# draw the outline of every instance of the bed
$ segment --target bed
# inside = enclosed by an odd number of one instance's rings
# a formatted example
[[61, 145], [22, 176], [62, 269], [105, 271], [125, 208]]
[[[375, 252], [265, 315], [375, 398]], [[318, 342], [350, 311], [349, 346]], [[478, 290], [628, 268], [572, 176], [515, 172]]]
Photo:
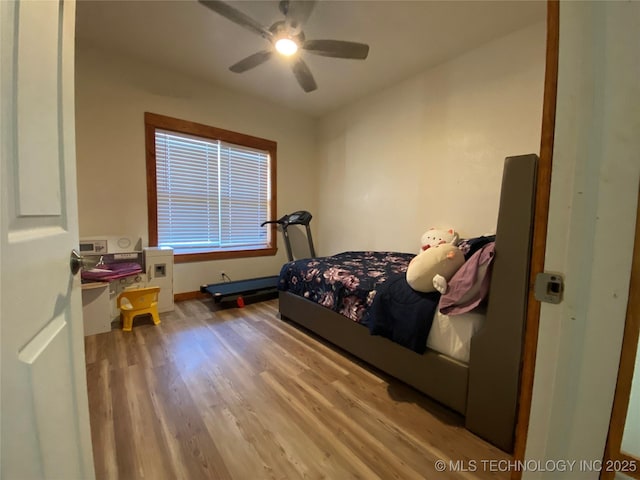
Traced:
[[[512, 452], [517, 409], [529, 271], [537, 156], [531, 154], [505, 158], [490, 288], [486, 304], [486, 312], [475, 319], [458, 319], [458, 326], [446, 325], [434, 309], [426, 332], [420, 332], [413, 349], [380, 335], [371, 335], [367, 326], [372, 314], [353, 299], [332, 306], [326, 291], [305, 294], [303, 289], [279, 286], [279, 310], [282, 317], [306, 328], [384, 372], [406, 383], [464, 416], [466, 428], [507, 452]], [[379, 265], [368, 265], [364, 289], [369, 288], [371, 293], [358, 295], [378, 295], [382, 290], [393, 296], [393, 290], [384, 290], [394, 283], [401, 285], [403, 272], [412, 255], [392, 252], [366, 252], [372, 254], [373, 262], [388, 263], [391, 269], [379, 274]], [[443, 334], [444, 330], [469, 331], [468, 352], [460, 356], [444, 354], [432, 349], [437, 342], [451, 343], [450, 338]], [[337, 265], [329, 265], [330, 274], [345, 275]], [[344, 252], [338, 260], [353, 261], [353, 252]], [[428, 315], [429, 308], [422, 305], [420, 315]], [[374, 302], [361, 297], [365, 305], [371, 306]], [[320, 264], [334, 259], [312, 259]], [[356, 317], [365, 318], [363, 324], [356, 322]], [[422, 294], [435, 296], [432, 302], [438, 303], [437, 294]], [[347, 282], [357, 281], [347, 277]]]

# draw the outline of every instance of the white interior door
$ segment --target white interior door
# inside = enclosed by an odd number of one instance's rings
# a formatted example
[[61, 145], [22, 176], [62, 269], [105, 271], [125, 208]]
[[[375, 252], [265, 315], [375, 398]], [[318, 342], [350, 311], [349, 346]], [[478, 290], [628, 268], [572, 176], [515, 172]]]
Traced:
[[75, 157], [74, 92], [74, 42], [75, 4], [71, 1], [50, 1], [0, 1], [1, 103], [0, 130], [0, 208], [1, 214], [0, 265], [1, 426], [0, 477], [8, 479], [90, 479], [94, 477], [85, 376], [80, 280], [70, 272], [70, 253], [78, 241]]

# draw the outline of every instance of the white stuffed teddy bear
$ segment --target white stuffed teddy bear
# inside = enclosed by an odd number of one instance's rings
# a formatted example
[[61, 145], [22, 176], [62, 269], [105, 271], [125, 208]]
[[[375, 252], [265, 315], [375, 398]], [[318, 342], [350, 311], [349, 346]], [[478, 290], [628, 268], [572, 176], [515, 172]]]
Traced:
[[452, 229], [441, 229], [431, 228], [422, 235], [421, 240], [421, 248], [420, 253], [432, 247], [442, 244], [449, 244], [456, 246], [459, 238], [457, 233]]
[[407, 283], [415, 290], [421, 292], [432, 292], [437, 291], [444, 293], [447, 287], [447, 283], [459, 268], [465, 263], [463, 252], [451, 243], [441, 243], [427, 249], [412, 259], [409, 265], [406, 273]]

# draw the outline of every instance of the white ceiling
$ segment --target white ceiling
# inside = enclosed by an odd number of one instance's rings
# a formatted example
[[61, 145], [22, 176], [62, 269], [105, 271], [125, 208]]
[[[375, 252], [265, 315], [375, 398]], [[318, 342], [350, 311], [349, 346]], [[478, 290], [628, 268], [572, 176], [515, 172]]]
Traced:
[[[194, 0], [162, 1], [101, 1], [79, 0], [77, 7], [77, 42], [111, 51], [125, 54], [242, 92], [259, 97], [317, 116], [400, 81], [491, 40], [544, 19], [546, 10], [545, 1], [485, 1], [319, 0], [304, 29], [306, 39], [335, 39], [362, 42], [370, 45], [369, 57], [365, 61], [339, 59], [317, 56], [304, 52], [303, 56], [318, 84], [317, 91], [305, 93], [298, 85], [288, 66], [280, 59], [274, 59], [242, 74], [231, 73], [228, 67], [245, 57], [269, 46], [266, 40], [218, 15]], [[267, 27], [282, 17], [276, 0], [250, 1], [232, 1], [231, 4]]]

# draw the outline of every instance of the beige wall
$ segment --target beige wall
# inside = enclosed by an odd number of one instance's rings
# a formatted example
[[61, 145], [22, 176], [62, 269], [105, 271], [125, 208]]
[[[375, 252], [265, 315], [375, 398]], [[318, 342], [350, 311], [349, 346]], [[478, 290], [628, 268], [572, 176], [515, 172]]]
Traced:
[[[193, 121], [278, 141], [277, 188], [279, 214], [301, 209], [316, 210], [315, 121], [308, 116], [171, 72], [79, 45], [77, 49], [76, 70], [76, 114], [79, 223], [81, 237], [103, 235], [128, 235], [142, 237], [144, 246], [148, 244], [144, 128], [143, 113], [147, 111]], [[174, 287], [176, 293], [198, 290], [201, 284], [219, 281], [221, 269], [234, 279], [238, 279], [277, 274], [286, 259], [284, 246], [278, 237], [278, 256], [248, 259], [182, 264], [175, 266]]]
[[[128, 234], [141, 237], [147, 245], [147, 224], [143, 112], [150, 111], [278, 141], [278, 214], [301, 209], [311, 210], [317, 252], [323, 255], [351, 249], [416, 251], [422, 232], [432, 226], [453, 226], [464, 236], [494, 232], [504, 156], [534, 152], [539, 150], [544, 62], [545, 26], [543, 22], [495, 41], [318, 120], [305, 115], [152, 66], [79, 45], [76, 66], [77, 148], [80, 236]], [[175, 292], [197, 291], [201, 284], [219, 281], [221, 269], [234, 279], [276, 274], [287, 258], [280, 237], [277, 257], [180, 264], [175, 270]], [[301, 257], [306, 254], [303, 236], [294, 231], [292, 237]]]
[[317, 217], [321, 255], [354, 249], [417, 251], [421, 234], [429, 227], [451, 225], [464, 235], [471, 236], [495, 231], [503, 161], [506, 156], [539, 152], [545, 52], [545, 24], [540, 23], [492, 42], [321, 119], [320, 140], [320, 179]]

